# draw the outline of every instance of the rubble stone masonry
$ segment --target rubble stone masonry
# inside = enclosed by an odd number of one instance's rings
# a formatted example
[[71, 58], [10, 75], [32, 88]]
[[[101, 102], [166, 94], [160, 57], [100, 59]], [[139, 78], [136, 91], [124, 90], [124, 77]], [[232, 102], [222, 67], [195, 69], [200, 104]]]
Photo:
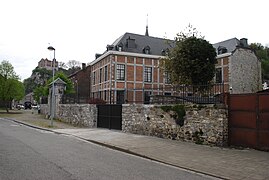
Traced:
[[122, 111], [122, 131], [125, 132], [139, 134], [144, 135], [155, 136], [168, 139], [189, 141], [194, 142], [199, 144], [203, 144], [219, 146], [226, 146], [228, 141], [228, 113], [226, 109], [212, 105], [203, 106], [199, 105], [188, 105], [186, 108], [186, 115], [184, 118], [184, 126], [177, 125], [173, 117], [173, 112], [164, 112], [160, 106], [150, 105], [138, 105], [124, 104]]

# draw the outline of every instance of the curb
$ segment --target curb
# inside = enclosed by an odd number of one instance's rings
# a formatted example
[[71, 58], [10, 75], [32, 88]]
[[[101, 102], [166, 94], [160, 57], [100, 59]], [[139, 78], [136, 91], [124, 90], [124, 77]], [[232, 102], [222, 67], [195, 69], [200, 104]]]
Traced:
[[130, 149], [126, 149], [113, 145], [111, 145], [107, 143], [103, 143], [98, 141], [82, 138], [82, 137], [71, 134], [65, 133], [57, 132], [53, 130], [36, 126], [20, 121], [14, 119], [8, 118], [3, 118], [17, 123], [20, 124], [33, 128], [46, 131], [55, 133], [56, 134], [60, 134], [72, 136], [82, 140], [86, 141], [111, 149], [119, 151], [136, 156], [143, 158], [160, 163], [174, 167], [186, 170], [187, 171], [195, 172], [195, 173], [203, 175], [208, 176], [215, 178], [226, 180], [230, 179], [229, 178], [223, 177], [221, 177], [217, 175], [204, 172], [198, 170], [177, 165], [154, 158], [141, 154], [128, 150]]

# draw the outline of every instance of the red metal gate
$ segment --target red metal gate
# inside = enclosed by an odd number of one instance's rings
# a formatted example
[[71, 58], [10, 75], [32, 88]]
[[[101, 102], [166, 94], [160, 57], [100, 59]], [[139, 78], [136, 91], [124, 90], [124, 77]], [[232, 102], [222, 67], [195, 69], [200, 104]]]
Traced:
[[250, 94], [230, 95], [229, 98], [229, 144], [232, 146], [238, 146], [247, 147], [264, 150], [269, 150], [269, 93], [258, 93], [256, 94]]

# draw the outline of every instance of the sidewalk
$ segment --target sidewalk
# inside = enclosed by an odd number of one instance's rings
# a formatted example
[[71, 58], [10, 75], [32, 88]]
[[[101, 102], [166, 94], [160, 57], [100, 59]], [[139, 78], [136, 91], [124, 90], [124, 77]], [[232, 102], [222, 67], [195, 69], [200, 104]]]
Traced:
[[269, 179], [269, 153], [250, 149], [241, 150], [206, 146], [204, 145], [198, 145], [191, 143], [170, 140], [146, 136], [124, 133], [118, 131], [103, 129], [61, 129], [57, 130], [54, 130], [54, 132], [67, 134], [93, 142], [107, 146], [144, 157], [155, 160], [186, 169], [222, 178], [227, 179]]
[[[269, 152], [258, 151], [251, 149], [242, 149], [244, 150], [225, 148], [213, 147], [178, 141], [163, 139], [155, 137], [146, 136], [124, 133], [120, 131], [95, 128], [76, 128], [69, 126], [65, 126], [60, 123], [58, 127], [62, 129], [54, 129], [42, 128], [56, 133], [65, 134], [73, 136], [98, 144], [129, 153], [175, 166], [213, 176], [225, 179], [269, 179]], [[42, 116], [38, 117], [30, 114], [32, 121], [34, 116], [37, 121], [42, 121]], [[33, 122], [24, 120], [24, 124], [34, 123]], [[17, 122], [22, 120], [16, 118]]]

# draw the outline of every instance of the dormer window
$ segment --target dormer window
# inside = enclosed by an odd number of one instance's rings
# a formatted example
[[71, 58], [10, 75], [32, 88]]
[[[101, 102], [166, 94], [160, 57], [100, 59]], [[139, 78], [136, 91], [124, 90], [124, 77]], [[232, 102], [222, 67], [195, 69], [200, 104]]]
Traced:
[[150, 54], [150, 48], [151, 47], [148, 46], [144, 47], [143, 52], [143, 53], [148, 54]]
[[219, 46], [217, 50], [218, 50], [218, 54], [223, 54], [228, 52], [227, 48], [222, 46]]
[[117, 49], [118, 51], [122, 51], [123, 49], [123, 44], [121, 42], [119, 45], [118, 43]]
[[167, 56], [169, 51], [168, 47], [167, 49], [162, 49], [161, 54], [163, 56]]
[[111, 50], [115, 47], [113, 45], [107, 45], [107, 51]]
[[127, 41], [127, 47], [130, 48], [135, 48], [136, 47], [135, 43], [135, 39], [131, 39], [130, 36], [129, 37], [126, 41]]

